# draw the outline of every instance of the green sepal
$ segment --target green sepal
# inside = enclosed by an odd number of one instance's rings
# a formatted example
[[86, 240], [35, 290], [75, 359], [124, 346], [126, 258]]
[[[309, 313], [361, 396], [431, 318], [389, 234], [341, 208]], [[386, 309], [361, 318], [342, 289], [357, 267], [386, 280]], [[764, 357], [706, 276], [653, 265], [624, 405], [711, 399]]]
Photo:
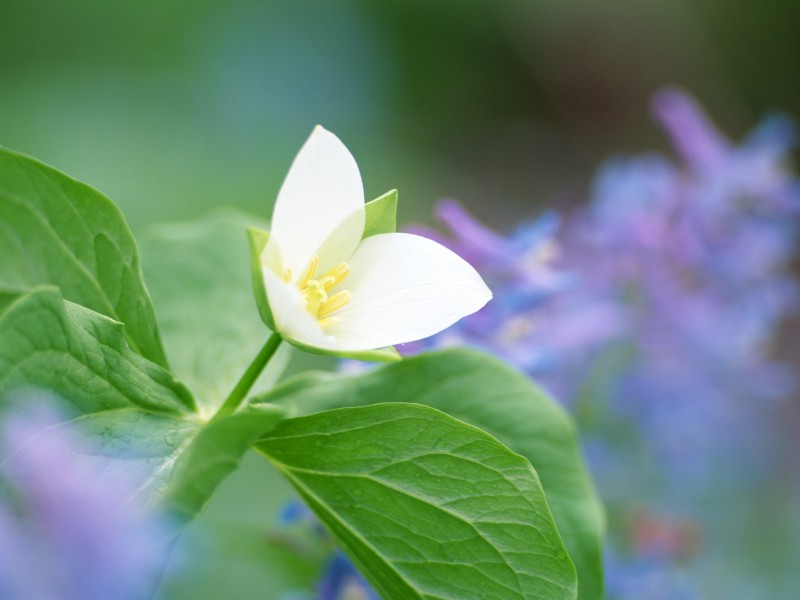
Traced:
[[394, 233], [396, 230], [396, 214], [398, 199], [398, 193], [396, 189], [390, 191], [375, 199], [365, 204], [366, 219], [364, 231], [362, 239], [378, 234], [389, 233]]
[[343, 351], [331, 350], [307, 345], [291, 338], [283, 337], [285, 341], [301, 350], [309, 353], [346, 359], [352, 359], [364, 361], [379, 362], [396, 362], [402, 360], [400, 353], [392, 346], [378, 349], [357, 351]]
[[269, 239], [269, 232], [253, 227], [248, 227], [248, 233], [251, 255], [251, 266], [253, 290], [259, 314], [262, 321], [271, 331], [277, 331], [267, 296], [262, 271], [261, 255]]

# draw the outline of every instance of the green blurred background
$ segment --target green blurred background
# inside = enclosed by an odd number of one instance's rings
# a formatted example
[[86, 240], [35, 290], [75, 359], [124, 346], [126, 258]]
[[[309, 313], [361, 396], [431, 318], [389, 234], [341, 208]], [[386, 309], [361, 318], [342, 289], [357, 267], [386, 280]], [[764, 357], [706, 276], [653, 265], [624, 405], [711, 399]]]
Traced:
[[599, 160], [611, 152], [633, 152], [663, 144], [661, 135], [648, 119], [648, 101], [653, 91], [664, 84], [680, 84], [694, 92], [727, 131], [739, 135], [763, 112], [775, 108], [792, 111], [800, 105], [800, 4], [792, 0], [665, 0], [555, 1], [372, 1], [140, 0], [136, 2], [29, 0], [3, 0], [0, 15], [0, 144], [33, 155], [101, 189], [120, 204], [135, 230], [150, 222], [192, 216], [222, 204], [240, 205], [266, 215], [289, 163], [316, 122], [339, 134], [359, 161], [370, 198], [394, 186], [402, 192], [401, 220], [427, 220], [432, 201], [444, 195], [458, 197], [492, 225], [505, 226], [543, 205], [577, 194]]
[[[237, 205], [266, 217], [291, 160], [317, 122], [339, 135], [358, 160], [369, 199], [395, 187], [401, 191], [400, 222], [429, 221], [432, 202], [444, 196], [457, 197], [488, 224], [503, 229], [546, 208], [577, 202], [596, 166], [609, 154], [667, 147], [662, 135], [648, 118], [651, 93], [666, 84], [679, 84], [694, 93], [727, 133], [741, 135], [764, 113], [778, 109], [797, 116], [800, 105], [800, 3], [795, 0], [611, 0], [469, 1], [369, 0], [268, 2], [252, 0], [140, 0], [134, 2], [31, 0], [0, 0], [0, 144], [35, 156], [105, 192], [120, 205], [137, 234], [154, 222], [190, 218], [221, 205]], [[206, 569], [189, 580], [167, 579], [169, 598], [274, 597], [267, 589], [295, 587], [314, 578], [321, 557], [312, 543], [301, 551], [311, 562], [290, 564], [266, 531], [289, 491], [258, 458], [250, 457], [245, 468], [225, 484], [202, 520], [192, 528], [176, 555], [176, 570], [198, 558], [187, 554], [193, 544], [204, 546]], [[271, 572], [263, 571], [264, 560], [279, 561]], [[210, 528], [219, 534], [210, 538], [201, 533]], [[800, 420], [797, 409], [788, 418]]]

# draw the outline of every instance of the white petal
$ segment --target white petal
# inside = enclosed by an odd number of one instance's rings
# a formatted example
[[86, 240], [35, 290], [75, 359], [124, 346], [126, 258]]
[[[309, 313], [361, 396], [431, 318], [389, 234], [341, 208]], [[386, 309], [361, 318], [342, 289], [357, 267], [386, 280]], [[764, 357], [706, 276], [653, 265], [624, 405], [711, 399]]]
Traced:
[[493, 295], [478, 274], [469, 264], [447, 248], [427, 238], [405, 233], [378, 234], [363, 240], [350, 261], [350, 273], [341, 286], [353, 295], [350, 303], [333, 314], [343, 320], [328, 331], [336, 337], [337, 346], [343, 350], [352, 350], [378, 348], [417, 340], [433, 335], [484, 306]]
[[311, 346], [329, 349], [335, 344], [335, 340], [321, 329], [316, 320], [305, 308], [305, 304], [301, 294], [294, 285], [287, 283], [273, 274], [269, 268], [264, 268], [262, 272], [272, 315], [277, 329], [282, 336], [296, 340]]
[[364, 232], [365, 222], [365, 211], [362, 206], [361, 210], [352, 213], [340, 222], [338, 226], [318, 248], [315, 253], [319, 258], [318, 275], [326, 272], [341, 262], [347, 262], [358, 245]]
[[311, 258], [325, 242], [333, 237], [335, 241], [326, 245], [326, 252], [333, 252], [337, 256], [323, 257], [324, 262], [346, 260], [357, 246], [363, 232], [365, 219], [363, 186], [357, 164], [348, 150], [336, 136], [318, 125], [296, 157], [279, 192], [272, 218], [271, 237], [279, 247], [285, 268], [291, 269], [294, 278], [302, 274]]

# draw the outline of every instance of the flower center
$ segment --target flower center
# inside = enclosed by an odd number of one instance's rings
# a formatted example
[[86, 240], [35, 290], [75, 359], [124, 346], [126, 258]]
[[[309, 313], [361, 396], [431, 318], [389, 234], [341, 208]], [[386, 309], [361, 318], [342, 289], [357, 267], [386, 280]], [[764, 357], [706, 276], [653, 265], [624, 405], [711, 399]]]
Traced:
[[[297, 282], [297, 286], [305, 301], [308, 312], [316, 318], [320, 327], [327, 328], [342, 321], [341, 317], [329, 316], [335, 311], [345, 306], [352, 299], [349, 291], [342, 290], [332, 294], [330, 292], [345, 279], [349, 272], [350, 266], [345, 262], [341, 262], [317, 279], [313, 278], [319, 266], [319, 257], [315, 255], [311, 260], [303, 275]], [[287, 281], [291, 281], [291, 272], [287, 270], [284, 277]]]

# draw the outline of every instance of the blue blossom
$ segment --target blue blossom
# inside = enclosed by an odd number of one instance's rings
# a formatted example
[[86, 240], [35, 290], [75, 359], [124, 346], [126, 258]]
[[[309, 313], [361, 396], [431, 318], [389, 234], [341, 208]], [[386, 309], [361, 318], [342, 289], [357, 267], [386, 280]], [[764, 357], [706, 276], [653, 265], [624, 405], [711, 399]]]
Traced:
[[39, 406], [35, 412], [10, 412], [0, 430], [0, 494], [0, 597], [11, 600], [49, 600], [56, 598], [67, 600], [136, 600], [151, 596], [167, 557], [165, 521], [131, 503], [136, 488], [126, 484], [124, 474], [113, 471], [124, 467], [107, 467], [102, 471], [82, 452], [89, 449], [77, 433], [62, 425], [51, 410], [43, 411]]
[[322, 600], [380, 600], [379, 596], [372, 589], [366, 581], [355, 568], [350, 560], [340, 551], [336, 551], [328, 561], [317, 591], [317, 599]]
[[624, 558], [608, 551], [605, 558], [606, 582], [606, 599], [611, 600], [639, 600], [645, 598], [649, 600], [700, 600], [704, 597], [697, 588], [696, 584], [688, 570], [673, 562], [653, 557]]
[[[315, 597], [319, 600], [380, 600], [380, 598], [343, 552], [335, 550], [328, 559], [318, 583]], [[330, 542], [329, 536], [309, 508], [302, 502], [298, 500], [293, 500], [286, 503], [282, 508], [278, 518], [279, 523], [283, 525], [294, 525], [299, 524], [311, 529], [320, 541]]]

